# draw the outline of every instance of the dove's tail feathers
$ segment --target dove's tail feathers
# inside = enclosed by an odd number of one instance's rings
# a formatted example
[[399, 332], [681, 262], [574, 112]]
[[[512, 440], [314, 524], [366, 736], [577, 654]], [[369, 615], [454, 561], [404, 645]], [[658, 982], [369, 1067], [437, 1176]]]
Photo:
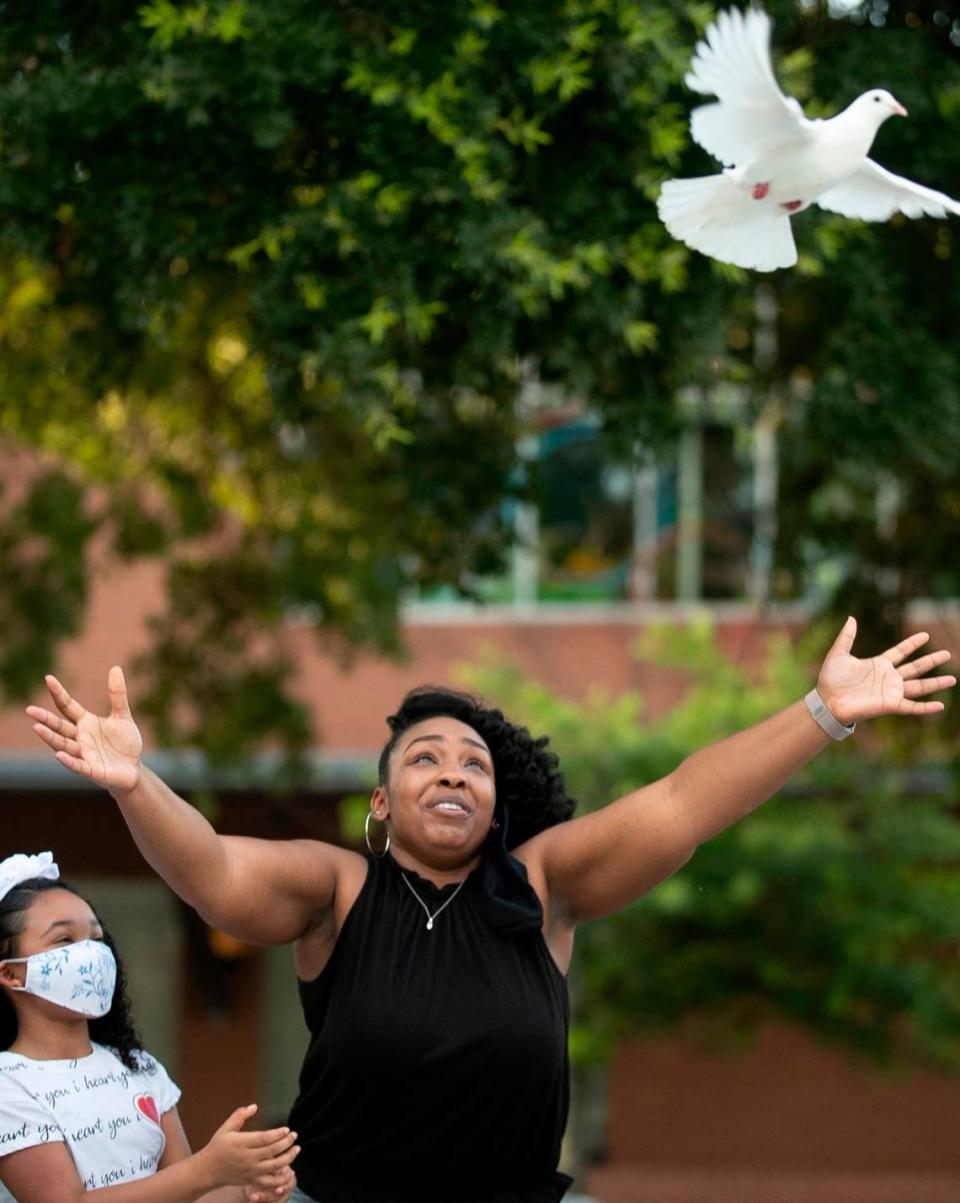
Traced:
[[660, 217], [671, 232], [681, 238], [685, 232], [711, 224], [735, 225], [756, 220], [756, 203], [748, 198], [727, 172], [701, 177], [668, 180], [663, 183], [657, 204]]
[[664, 182], [657, 204], [660, 217], [669, 230], [677, 236], [682, 237], [682, 232], [698, 228], [716, 217], [725, 208], [724, 201], [729, 199], [730, 190], [726, 179], [722, 173], [710, 176], [685, 179], [672, 179]]
[[695, 248], [722, 261], [760, 272], [767, 272], [792, 266], [798, 261], [789, 217], [783, 216], [764, 216], [747, 223], [725, 228], [715, 226], [704, 229], [703, 246]]
[[663, 184], [658, 202], [658, 212], [671, 235], [697, 251], [723, 262], [758, 271], [770, 271], [795, 264], [797, 257], [789, 216], [755, 211], [725, 174], [698, 178], [669, 180]]

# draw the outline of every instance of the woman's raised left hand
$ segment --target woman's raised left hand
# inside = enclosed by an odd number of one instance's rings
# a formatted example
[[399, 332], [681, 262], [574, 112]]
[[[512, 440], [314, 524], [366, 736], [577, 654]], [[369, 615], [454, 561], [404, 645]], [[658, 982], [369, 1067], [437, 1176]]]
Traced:
[[877, 656], [861, 659], [850, 653], [858, 630], [856, 620], [851, 616], [845, 623], [825, 658], [818, 677], [817, 688], [824, 702], [834, 717], [847, 726], [861, 720], [888, 714], [923, 715], [941, 712], [945, 706], [940, 700], [920, 701], [931, 693], [956, 685], [956, 677], [952, 675], [925, 676], [949, 660], [951, 654], [945, 650], [932, 652], [913, 660], [908, 658], [930, 640], [927, 631], [913, 634]]
[[27, 706], [26, 713], [33, 721], [33, 730], [54, 752], [58, 761], [73, 772], [86, 777], [110, 790], [126, 792], [134, 789], [140, 778], [142, 737], [130, 711], [123, 672], [119, 666], [113, 666], [108, 673], [109, 715], [99, 716], [88, 710], [72, 697], [57, 678], [48, 674], [45, 681], [59, 714], [37, 706]]

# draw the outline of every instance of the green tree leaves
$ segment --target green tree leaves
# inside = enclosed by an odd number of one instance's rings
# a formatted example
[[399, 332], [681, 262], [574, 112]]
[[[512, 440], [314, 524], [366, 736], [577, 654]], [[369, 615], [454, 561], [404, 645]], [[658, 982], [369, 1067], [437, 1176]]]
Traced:
[[[682, 15], [656, 9], [656, 40], [624, 41], [635, 22], [628, 5], [565, 0], [522, 13], [485, 3], [383, 13], [352, 5], [330, 8], [289, 0], [268, 6], [213, 0], [177, 5], [157, 0], [92, 26], [80, 9], [45, 0], [0, 29], [0, 201], [3, 205], [0, 429], [17, 442], [56, 452], [114, 494], [106, 507], [119, 551], [172, 551], [169, 597], [185, 643], [181, 659], [161, 640], [167, 662], [212, 664], [218, 575], [231, 579], [236, 555], [261, 557], [272, 604], [251, 609], [267, 630], [291, 611], [351, 640], [393, 646], [396, 598], [409, 583], [447, 580], [466, 589], [474, 571], [496, 564], [507, 542], [499, 504], [510, 491], [519, 364], [533, 355], [545, 374], [606, 395], [633, 393], [636, 356], [650, 357], [664, 316], [655, 304], [662, 279], [677, 280], [679, 255], [654, 224], [635, 177], [654, 168], [643, 146], [676, 73], [648, 74], [672, 33], [682, 42]], [[153, 660], [157, 689], [173, 698], [175, 679]], [[671, 405], [666, 395], [644, 409], [647, 426]], [[643, 112], [633, 92], [647, 87]]]
[[[625, 0], [555, 0], [522, 9], [485, 2], [424, 6], [157, 0], [97, 18], [65, 0], [40, 0], [6, 15], [0, 35], [0, 428], [14, 442], [53, 453], [113, 493], [120, 547], [164, 547], [187, 561], [198, 533], [258, 548], [278, 589], [275, 612], [311, 613], [322, 631], [393, 646], [397, 597], [406, 586], [443, 580], [467, 591], [474, 573], [502, 558], [509, 537], [500, 508], [515, 479], [516, 393], [522, 363], [594, 406], [619, 447], [668, 446], [678, 426], [677, 391], [735, 380], [754, 387], [757, 408], [771, 387], [784, 397], [780, 563], [785, 592], [802, 592], [811, 559], [844, 553], [857, 591], [868, 601], [880, 570], [897, 567], [889, 624], [914, 592], [955, 593], [956, 575], [939, 536], [920, 538], [905, 517], [878, 543], [864, 463], [893, 472], [906, 498], [922, 494], [926, 472], [936, 477], [937, 531], [946, 531], [954, 487], [957, 364], [949, 316], [957, 284], [950, 227], [927, 221], [867, 228], [810, 212], [798, 220], [802, 268], [779, 279], [781, 353], [775, 371], [757, 380], [751, 347], [753, 283], [673, 244], [656, 218], [653, 201], [664, 175], [714, 170], [685, 133], [692, 98], [681, 85], [695, 39], [711, 16], [707, 5]], [[955, 50], [943, 25], [906, 5], [890, 5], [883, 29], [831, 18], [821, 7], [776, 3], [776, 51], [785, 87], [828, 111], [880, 78], [910, 106], [911, 120], [884, 130], [878, 156], [895, 169], [951, 190]], [[852, 517], [836, 511], [834, 486], [858, 500]]]

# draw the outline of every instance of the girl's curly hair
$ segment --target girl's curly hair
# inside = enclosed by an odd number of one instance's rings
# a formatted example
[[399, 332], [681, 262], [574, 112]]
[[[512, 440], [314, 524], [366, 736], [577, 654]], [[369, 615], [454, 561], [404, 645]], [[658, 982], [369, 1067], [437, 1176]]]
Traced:
[[[142, 1050], [142, 1044], [131, 1019], [125, 972], [111, 936], [101, 922], [104, 943], [111, 949], [117, 962], [117, 978], [111, 1007], [106, 1015], [89, 1021], [90, 1039], [113, 1049], [127, 1068], [134, 1071], [144, 1067], [138, 1056]], [[64, 890], [89, 903], [79, 892], [60, 880], [33, 878], [21, 883], [0, 900], [0, 961], [18, 956], [19, 938], [26, 926], [27, 914], [38, 895], [52, 889]], [[18, 1030], [16, 1013], [8, 994], [0, 989], [0, 1049], [7, 1050], [16, 1039]]]
[[507, 846], [515, 847], [547, 828], [571, 818], [577, 803], [567, 795], [564, 778], [558, 767], [558, 759], [547, 747], [548, 737], [533, 738], [528, 729], [509, 722], [499, 709], [488, 706], [470, 694], [434, 686], [421, 686], [409, 692], [403, 699], [397, 712], [386, 719], [392, 733], [379, 757], [379, 779], [382, 787], [387, 785], [391, 754], [403, 732], [425, 719], [442, 716], [454, 718], [473, 728], [486, 742], [492, 756], [498, 804], [505, 807], [509, 820], [507, 827]]

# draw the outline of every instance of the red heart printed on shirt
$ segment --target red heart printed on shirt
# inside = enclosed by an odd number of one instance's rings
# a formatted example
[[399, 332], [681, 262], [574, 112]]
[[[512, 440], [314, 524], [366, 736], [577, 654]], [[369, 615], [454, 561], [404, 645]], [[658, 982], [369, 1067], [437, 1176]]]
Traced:
[[144, 1116], [159, 1126], [160, 1124], [160, 1118], [156, 1102], [152, 1095], [148, 1094], [142, 1094], [135, 1097], [134, 1101], [137, 1108]]

